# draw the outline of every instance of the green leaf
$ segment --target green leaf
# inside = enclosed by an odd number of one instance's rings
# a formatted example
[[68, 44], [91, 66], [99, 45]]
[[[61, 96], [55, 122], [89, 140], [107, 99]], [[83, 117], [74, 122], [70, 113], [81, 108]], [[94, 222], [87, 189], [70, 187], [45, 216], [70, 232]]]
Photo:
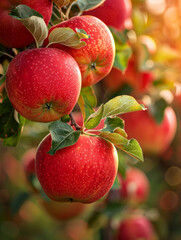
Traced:
[[68, 27], [62, 27], [60, 28], [56, 28], [52, 30], [49, 36], [49, 43], [47, 46], [47, 47], [51, 45], [52, 44], [61, 44], [75, 49], [79, 49], [87, 45], [86, 42], [80, 40], [85, 39], [91, 38], [90, 37], [85, 31], [80, 29], [76, 29], [77, 32], [76, 32], [72, 29]]
[[30, 193], [26, 192], [20, 192], [19, 194], [15, 196], [11, 203], [11, 214], [13, 215], [17, 214], [20, 209], [22, 206], [30, 197], [31, 196]]
[[26, 5], [21, 4], [19, 5], [11, 11], [9, 15], [19, 20], [29, 18], [33, 16], [35, 16], [43, 18], [43, 16], [38, 12]]
[[124, 126], [124, 122], [123, 119], [122, 119], [118, 117], [111, 118], [110, 117], [106, 118], [104, 123], [105, 125], [105, 127], [101, 130], [104, 131], [114, 132], [114, 130], [118, 127], [122, 128], [123, 130]]
[[22, 22], [23, 25], [30, 31], [34, 38], [36, 43], [36, 46], [39, 47], [47, 37], [48, 35], [48, 29], [44, 20], [41, 14], [40, 14], [36, 11], [32, 9], [26, 5], [19, 5], [9, 14], [13, 17]]
[[103, 118], [118, 115], [125, 113], [141, 110], [145, 110], [145, 108], [136, 101], [134, 97], [125, 95], [121, 95], [123, 96], [118, 96], [110, 100], [106, 103], [105, 102], [104, 107]]
[[114, 144], [117, 148], [119, 148], [130, 155], [131, 156], [140, 161], [143, 161], [143, 153], [141, 148], [139, 144], [135, 139], [131, 139], [129, 140], [121, 135], [117, 133], [111, 133], [107, 131], [108, 132], [102, 132], [98, 135], [101, 137], [108, 140]]
[[168, 105], [166, 101], [162, 98], [161, 98], [158, 100], [153, 104], [149, 106], [149, 110], [154, 118], [159, 125], [162, 121], [164, 116], [164, 112], [166, 108]]
[[92, 1], [88, 0], [78, 0], [74, 3], [78, 5], [81, 11], [90, 10], [95, 8], [102, 4], [105, 0], [90, 0]]
[[100, 108], [94, 113], [90, 115], [85, 123], [85, 127], [88, 129], [90, 129], [94, 128], [98, 125], [101, 120], [107, 117], [110, 117], [118, 115], [125, 113], [141, 110], [145, 110], [145, 108], [136, 101], [132, 96], [122, 95], [123, 96], [118, 96], [110, 100], [106, 103], [100, 106]]
[[96, 127], [100, 122], [102, 118], [104, 109], [104, 105], [102, 104], [98, 109], [98, 110], [90, 115], [88, 119], [85, 123], [85, 127], [88, 129], [92, 129]]
[[20, 119], [20, 122], [17, 121], [15, 117], [15, 111], [8, 98], [6, 97], [0, 105], [0, 138], [6, 139], [3, 143], [4, 145], [9, 146], [16, 146], [19, 139], [23, 124], [25, 123], [23, 122], [22, 122], [24, 118], [22, 117], [18, 118]]
[[125, 159], [125, 155], [124, 157], [125, 153], [121, 151], [118, 149], [117, 148], [118, 160], [118, 171], [125, 180], [126, 176], [126, 169], [127, 165]]
[[83, 117], [85, 120], [86, 121], [89, 116], [90, 116], [90, 114], [94, 113], [94, 108], [96, 107], [97, 103], [97, 99], [95, 95], [94, 91], [92, 87], [84, 87], [86, 88], [82, 88], [81, 91], [78, 102], [80, 108], [83, 115]]
[[61, 121], [65, 123], [69, 122], [71, 119], [69, 115], [67, 114], [68, 115], [63, 115], [65, 116], [61, 117]]
[[51, 134], [52, 140], [52, 144], [51, 148], [48, 153], [51, 155], [53, 155], [57, 152], [56, 151], [65, 147], [70, 146], [76, 143], [79, 137], [81, 132], [79, 131], [74, 131], [71, 126], [66, 123], [62, 122], [61, 120], [57, 120], [49, 125], [49, 130]]
[[[119, 44], [119, 51], [117, 51], [115, 57], [113, 66], [121, 70], [121, 71], [125, 71], [127, 67], [128, 63], [129, 60], [132, 55], [132, 51], [131, 47], [127, 44]], [[118, 46], [115, 47], [118, 49]]]

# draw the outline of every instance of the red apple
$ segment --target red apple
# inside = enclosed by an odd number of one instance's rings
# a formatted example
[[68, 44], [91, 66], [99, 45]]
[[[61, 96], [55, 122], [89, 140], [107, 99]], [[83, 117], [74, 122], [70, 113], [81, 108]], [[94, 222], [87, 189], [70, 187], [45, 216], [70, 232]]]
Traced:
[[[49, 45], [52, 47], [60, 48], [66, 51], [71, 55], [72, 55], [79, 65], [82, 76], [82, 87], [86, 87], [92, 85], [96, 83], [105, 77], [110, 71], [113, 65], [114, 58], [115, 54], [115, 47], [114, 40], [110, 31], [106, 25], [99, 19], [92, 16], [77, 16], [71, 18], [71, 19], [60, 23], [54, 26], [49, 30], [49, 34], [56, 28], [67, 27], [71, 28], [76, 32], [76, 28], [85, 30], [90, 37], [89, 39], [84, 39], [87, 45], [79, 49], [70, 48], [59, 44], [55, 44]], [[44, 45], [48, 44], [48, 40], [46, 40]]]
[[78, 99], [81, 86], [81, 74], [78, 66], [75, 60], [67, 53], [59, 49], [48, 48], [50, 49], [42, 48], [34, 49], [24, 51], [18, 54], [11, 62], [8, 69], [6, 77], [6, 88], [9, 99], [16, 110], [24, 117], [32, 121], [47, 122], [54, 121], [65, 115], [70, 113], [74, 107]]
[[154, 240], [154, 232], [153, 227], [151, 223], [148, 218], [139, 214], [133, 214], [122, 220], [119, 226], [118, 231], [117, 240], [137, 240], [141, 239], [148, 240]]
[[125, 130], [128, 135], [129, 138], [134, 138], [138, 141], [142, 148], [144, 153], [147, 154], [160, 154], [162, 153], [168, 148], [174, 137], [176, 132], [177, 124], [176, 116], [174, 111], [171, 107], [167, 107], [164, 112], [164, 116], [162, 121], [159, 125], [151, 114], [149, 110], [144, 111], [140, 111], [123, 114], [121, 116], [125, 121]]
[[113, 27], [119, 30], [122, 30], [124, 27], [125, 22], [129, 17], [130, 19], [132, 9], [132, 5], [130, 0], [114, 0], [114, 2], [111, 0], [105, 0], [100, 6], [92, 10], [86, 11], [85, 12], [86, 15], [91, 15], [96, 17], [103, 21], [106, 25]]
[[132, 203], [141, 203], [147, 200], [147, 199], [149, 192], [149, 188], [150, 188], [148, 179], [144, 172], [134, 167], [130, 167], [126, 172], [126, 177], [124, 180], [120, 174], [119, 176], [118, 174], [121, 185], [121, 198]]
[[57, 220], [68, 220], [81, 215], [85, 211], [86, 205], [82, 203], [75, 202], [71, 203], [67, 202], [63, 202], [47, 201], [43, 200], [40, 202], [44, 210], [53, 218]]
[[129, 62], [126, 70], [124, 74], [120, 69], [113, 67], [110, 73], [106, 76], [104, 80], [104, 84], [106, 87], [108, 89], [113, 92], [117, 91], [126, 84], [133, 88], [132, 94], [141, 94], [146, 92], [149, 88], [153, 79], [153, 75], [151, 72], [145, 71], [142, 72], [138, 70], [135, 60], [132, 57]]
[[22, 23], [18, 20], [10, 16], [9, 14], [14, 8], [20, 4], [24, 4], [37, 11], [42, 15], [47, 25], [52, 15], [52, 7], [53, 5], [51, 0], [1, 0], [0, 3], [0, 44], [2, 44], [7, 47], [12, 48], [19, 48], [24, 47], [34, 42], [34, 39], [31, 34]]
[[117, 152], [113, 144], [99, 137], [84, 135], [80, 135], [78, 140], [74, 145], [58, 150], [53, 156], [47, 153], [50, 149], [51, 145], [51, 135], [47, 135], [40, 144], [37, 151], [36, 160], [36, 172], [40, 183], [44, 191], [50, 199], [62, 202], [72, 201], [86, 203], [91, 203], [103, 197], [111, 188], [115, 179], [117, 172], [118, 159]]

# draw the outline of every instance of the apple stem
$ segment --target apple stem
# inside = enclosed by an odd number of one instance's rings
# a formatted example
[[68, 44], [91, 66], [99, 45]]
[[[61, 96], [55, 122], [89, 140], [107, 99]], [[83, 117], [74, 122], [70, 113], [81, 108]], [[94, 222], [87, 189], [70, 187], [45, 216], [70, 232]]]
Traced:
[[76, 122], [74, 118], [73, 117], [72, 113], [69, 114], [69, 115], [71, 119], [71, 126], [75, 126], [76, 130], [80, 130], [81, 128]]

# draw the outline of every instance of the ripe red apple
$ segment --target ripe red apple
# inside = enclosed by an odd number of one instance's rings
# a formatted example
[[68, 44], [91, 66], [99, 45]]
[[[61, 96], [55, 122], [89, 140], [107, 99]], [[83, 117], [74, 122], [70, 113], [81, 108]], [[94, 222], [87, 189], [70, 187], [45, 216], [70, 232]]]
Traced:
[[154, 230], [152, 225], [148, 218], [139, 214], [133, 214], [122, 220], [119, 226], [118, 231], [117, 240], [137, 240], [141, 239], [148, 240], [154, 240]]
[[18, 20], [10, 16], [9, 14], [14, 8], [20, 4], [24, 4], [37, 11], [42, 15], [47, 25], [52, 15], [52, 7], [53, 5], [51, 0], [1, 0], [0, 3], [0, 44], [2, 44], [7, 47], [12, 48], [19, 48], [24, 47], [34, 42], [34, 39], [31, 34], [22, 23]]
[[[64, 50], [74, 57], [78, 64], [82, 75], [82, 87], [86, 87], [92, 85], [96, 83], [105, 77], [110, 71], [113, 65], [114, 58], [115, 54], [115, 47], [114, 40], [110, 31], [106, 25], [99, 19], [92, 16], [78, 16], [70, 18], [72, 19], [60, 23], [50, 28], [49, 35], [53, 29], [58, 28], [64, 27], [68, 27], [76, 31], [76, 28], [85, 30], [90, 37], [89, 39], [84, 39], [87, 45], [79, 49], [70, 48], [59, 44], [53, 44], [49, 46], [52, 47], [60, 48]], [[47, 39], [43, 45], [47, 45], [48, 41]]]
[[84, 203], [74, 202], [73, 203], [67, 202], [62, 202], [48, 201], [42, 200], [40, 203], [44, 210], [53, 218], [57, 220], [68, 220], [73, 218], [79, 216], [84, 213], [85, 210], [87, 205], [83, 204]]
[[162, 121], [159, 125], [151, 114], [149, 110], [143, 111], [139, 111], [130, 113], [122, 114], [121, 116], [125, 121], [125, 130], [128, 135], [129, 138], [135, 138], [139, 143], [141, 145], [142, 149], [145, 154], [162, 154], [168, 147], [172, 141], [175, 135], [177, 124], [176, 116], [174, 111], [171, 107], [167, 107], [164, 112], [164, 116]]
[[113, 27], [119, 30], [122, 30], [124, 27], [125, 22], [129, 17], [130, 19], [132, 9], [132, 5], [130, 0], [114, 0], [114, 4], [112, 1], [113, 0], [105, 0], [100, 6], [92, 10], [87, 11], [83, 12], [87, 15], [91, 15], [96, 17], [103, 21], [106, 25]]
[[153, 80], [153, 75], [151, 72], [145, 71], [142, 72], [138, 70], [135, 59], [131, 58], [129, 62], [126, 70], [124, 74], [120, 69], [113, 67], [111, 71], [105, 78], [103, 81], [106, 88], [113, 92], [117, 91], [126, 84], [133, 88], [132, 93], [133, 95], [136, 94], [138, 95], [146, 92], [149, 88]]
[[130, 167], [126, 172], [126, 177], [124, 180], [120, 174], [119, 176], [118, 174], [121, 185], [121, 191], [120, 189], [121, 194], [121, 198], [132, 203], [141, 203], [147, 200], [147, 199], [149, 192], [149, 188], [150, 188], [148, 179], [144, 172], [134, 167]]
[[79, 139], [74, 145], [58, 150], [53, 156], [47, 153], [50, 149], [51, 145], [51, 136], [49, 133], [42, 141], [37, 149], [36, 160], [36, 170], [37, 176], [42, 187], [47, 196], [53, 200], [63, 202], [72, 201], [86, 203], [94, 202], [104, 196], [111, 188], [115, 179], [117, 172], [118, 159], [117, 152], [113, 144], [99, 137], [84, 135], [80, 135]]
[[78, 99], [81, 87], [81, 74], [78, 66], [75, 60], [67, 53], [59, 49], [48, 48], [50, 49], [42, 48], [34, 49], [24, 51], [18, 54], [11, 62], [8, 69], [6, 77], [6, 88], [9, 99], [16, 110], [23, 116], [28, 119], [33, 121], [46, 122], [54, 121], [65, 115], [70, 113], [74, 107]]

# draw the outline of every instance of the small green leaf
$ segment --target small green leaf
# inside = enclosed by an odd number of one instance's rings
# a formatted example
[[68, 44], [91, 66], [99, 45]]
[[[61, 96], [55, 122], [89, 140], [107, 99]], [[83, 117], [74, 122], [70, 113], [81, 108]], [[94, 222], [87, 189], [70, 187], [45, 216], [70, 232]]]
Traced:
[[90, 114], [94, 113], [94, 108], [95, 108], [97, 104], [97, 100], [96, 96], [92, 87], [84, 87], [86, 88], [82, 88], [81, 91], [78, 102], [80, 108], [83, 115], [84, 120], [86, 121], [87, 119], [90, 115]]
[[81, 132], [79, 131], [74, 131], [71, 126], [66, 123], [62, 122], [61, 120], [57, 120], [49, 125], [49, 130], [51, 134], [52, 140], [52, 145], [50, 151], [48, 152], [50, 155], [54, 155], [56, 152], [56, 151], [65, 147], [70, 146], [76, 143], [79, 137]]
[[11, 214], [13, 215], [17, 214], [20, 209], [22, 206], [30, 197], [31, 196], [30, 193], [26, 192], [20, 192], [19, 194], [15, 196], [11, 203]]
[[78, 0], [74, 3], [78, 5], [81, 11], [90, 10], [95, 8], [102, 4], [105, 0], [90, 0], [92, 1], [88, 0]]
[[67, 114], [68, 115], [63, 115], [65, 116], [61, 117], [61, 121], [65, 123], [69, 122], [71, 119], [69, 115]]
[[32, 9], [26, 5], [19, 5], [9, 14], [13, 17], [22, 22], [23, 25], [30, 31], [34, 38], [36, 43], [36, 45], [38, 48], [47, 37], [48, 35], [48, 29], [44, 20], [41, 14], [40, 14], [36, 11]]
[[66, 46], [69, 47], [76, 49], [82, 48], [82, 47], [86, 46], [86, 42], [80, 40], [84, 39], [88, 39], [90, 36], [86, 34], [86, 31], [82, 32], [83, 30], [82, 31], [77, 29], [79, 31], [77, 32], [76, 32], [72, 29], [68, 27], [63, 27], [61, 28], [56, 28], [52, 30], [49, 36], [49, 43], [47, 46], [47, 47], [53, 44], [61, 44]]
[[120, 135], [121, 134], [115, 133], [111, 133], [107, 131], [108, 132], [101, 132], [99, 135], [99, 136], [108, 140], [114, 144], [117, 148], [119, 148], [127, 153], [131, 156], [140, 161], [143, 161], [143, 153], [141, 148], [139, 144], [135, 139], [131, 139], [129, 140]]
[[117, 148], [118, 158], [118, 171], [125, 180], [126, 176], [126, 169], [127, 165], [125, 159], [125, 155], [124, 157], [125, 153], [121, 151], [118, 149]]
[[[116, 46], [117, 50], [115, 57], [113, 66], [119, 69], [124, 72], [126, 70], [128, 63], [129, 60], [132, 55], [132, 51], [131, 47], [127, 44], [119, 44], [119, 46]], [[119, 47], [119, 51], [118, 49]]]
[[84, 39], [86, 39], [90, 38], [90, 34], [89, 36], [84, 29], [80, 29], [76, 28], [76, 31], [80, 39], [86, 38]]
[[108, 131], [113, 133], [115, 129], [115, 128], [120, 127], [120, 128], [124, 128], [124, 123], [123, 119], [122, 119], [118, 117], [111, 118], [109, 117], [107, 118], [106, 118], [104, 123], [105, 125], [105, 127], [101, 130], [104, 131]]

